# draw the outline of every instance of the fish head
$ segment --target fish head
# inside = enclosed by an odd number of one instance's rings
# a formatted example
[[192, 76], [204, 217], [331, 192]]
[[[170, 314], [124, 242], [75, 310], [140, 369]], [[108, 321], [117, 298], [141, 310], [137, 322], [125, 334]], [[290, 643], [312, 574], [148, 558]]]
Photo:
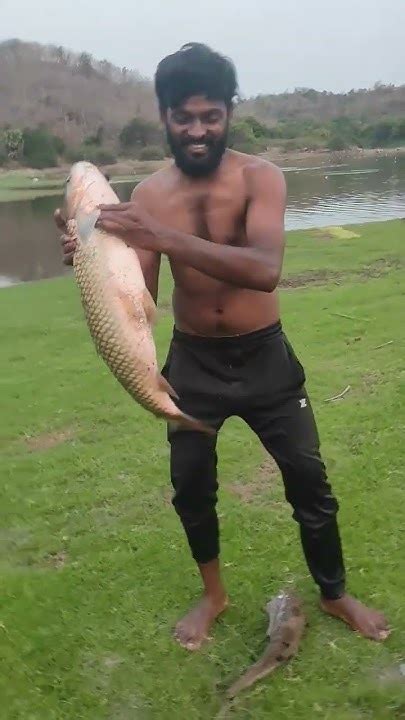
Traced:
[[74, 222], [77, 230], [78, 242], [86, 243], [95, 227], [100, 211], [98, 206], [102, 204], [119, 203], [118, 198], [107, 179], [99, 169], [91, 163], [86, 161], [80, 161], [73, 164], [65, 184], [64, 203], [64, 212], [66, 219]]
[[98, 169], [97, 167], [86, 161], [80, 161], [73, 164], [65, 184], [65, 206], [66, 214], [69, 219], [74, 219], [79, 211], [90, 212], [94, 211], [97, 205], [97, 199], [102, 193], [104, 183], [109, 187], [107, 180]]

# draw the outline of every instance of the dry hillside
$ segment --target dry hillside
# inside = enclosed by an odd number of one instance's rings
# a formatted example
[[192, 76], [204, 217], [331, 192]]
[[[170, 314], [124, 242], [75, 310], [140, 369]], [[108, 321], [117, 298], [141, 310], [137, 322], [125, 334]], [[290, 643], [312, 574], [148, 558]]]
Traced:
[[[105, 141], [114, 140], [124, 125], [135, 116], [157, 121], [157, 110], [151, 80], [143, 78], [135, 71], [116, 67], [106, 60], [97, 61], [86, 53], [75, 54], [62, 47], [48, 46], [15, 40], [0, 43], [0, 127], [7, 125], [13, 128], [35, 127], [43, 122], [50, 131], [62, 137], [68, 145], [77, 145], [103, 125]], [[405, 113], [405, 87], [383, 86], [377, 84], [373, 89], [353, 91], [346, 94], [336, 94], [308, 89], [298, 89], [292, 93], [262, 96], [245, 100], [238, 105], [237, 114], [250, 115], [269, 125], [273, 125], [282, 119], [315, 120], [322, 123], [339, 116], [347, 116], [368, 122], [381, 120], [388, 116], [403, 117]]]
[[114, 66], [106, 60], [96, 62], [87, 54], [76, 55], [61, 47], [45, 46], [13, 40], [0, 43], [0, 126], [8, 125], [21, 128], [27, 126], [34, 127], [41, 123], [73, 145], [80, 143], [86, 135], [96, 131], [100, 125], [104, 126], [105, 137], [114, 136], [135, 114], [150, 120], [157, 116], [152, 83], [140, 77], [136, 72]]

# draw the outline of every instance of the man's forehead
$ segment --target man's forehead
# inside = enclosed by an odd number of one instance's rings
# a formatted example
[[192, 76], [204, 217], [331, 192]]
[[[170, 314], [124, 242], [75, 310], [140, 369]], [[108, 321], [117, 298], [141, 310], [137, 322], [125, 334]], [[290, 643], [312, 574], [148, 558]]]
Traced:
[[224, 101], [220, 100], [210, 99], [203, 95], [196, 95], [188, 98], [174, 108], [171, 108], [172, 112], [177, 110], [182, 110], [192, 112], [201, 112], [206, 111], [211, 109], [215, 109], [226, 110], [226, 106]]

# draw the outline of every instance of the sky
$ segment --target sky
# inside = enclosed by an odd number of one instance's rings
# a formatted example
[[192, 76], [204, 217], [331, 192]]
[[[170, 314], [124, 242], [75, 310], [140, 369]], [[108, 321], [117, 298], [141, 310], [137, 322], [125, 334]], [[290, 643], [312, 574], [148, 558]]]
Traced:
[[309, 87], [336, 92], [372, 87], [377, 81], [399, 85], [405, 83], [405, 0], [255, 0], [113, 0], [97, 0], [80, 0], [77, 4], [63, 0], [0, 0], [0, 41], [12, 38], [61, 45], [78, 52], [87, 51], [99, 60], [106, 59], [115, 64], [138, 70], [142, 75], [152, 78], [159, 60], [189, 41], [204, 42], [232, 58], [236, 65], [241, 96], [290, 91], [297, 87]]

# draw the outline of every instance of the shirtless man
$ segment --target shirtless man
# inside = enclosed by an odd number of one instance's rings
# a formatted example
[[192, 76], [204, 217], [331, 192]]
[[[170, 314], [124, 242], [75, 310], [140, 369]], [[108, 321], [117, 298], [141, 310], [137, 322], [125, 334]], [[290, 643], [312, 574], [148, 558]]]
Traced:
[[[175, 327], [163, 373], [179, 395], [181, 409], [219, 429], [231, 414], [243, 418], [278, 464], [282, 474], [286, 496], [299, 527], [303, 551], [309, 569], [320, 590], [320, 607], [369, 639], [382, 640], [389, 634], [385, 618], [346, 593], [344, 564], [336, 515], [339, 506], [332, 492], [320, 453], [317, 429], [305, 385], [305, 372], [281, 326], [277, 288], [283, 263], [286, 187], [282, 171], [266, 160], [227, 149], [227, 135], [237, 83], [233, 63], [203, 45], [190, 43], [160, 62], [155, 79], [156, 92], [174, 163], [148, 177], [135, 188], [130, 203], [102, 207], [98, 226], [117, 235], [138, 252], [149, 291], [156, 301], [161, 254], [168, 256], [174, 280], [173, 308]], [[203, 597], [176, 626], [175, 637], [186, 648], [196, 650], [206, 638], [215, 619], [225, 610], [228, 600], [220, 575], [219, 550], [219, 529], [217, 513], [216, 436], [167, 427], [171, 451], [170, 470], [174, 490], [173, 505], [180, 518], [203, 584]], [[75, 239], [63, 234], [64, 262], [71, 265], [75, 246]], [[59, 227], [64, 228], [63, 218], [58, 210], [54, 216]]]

